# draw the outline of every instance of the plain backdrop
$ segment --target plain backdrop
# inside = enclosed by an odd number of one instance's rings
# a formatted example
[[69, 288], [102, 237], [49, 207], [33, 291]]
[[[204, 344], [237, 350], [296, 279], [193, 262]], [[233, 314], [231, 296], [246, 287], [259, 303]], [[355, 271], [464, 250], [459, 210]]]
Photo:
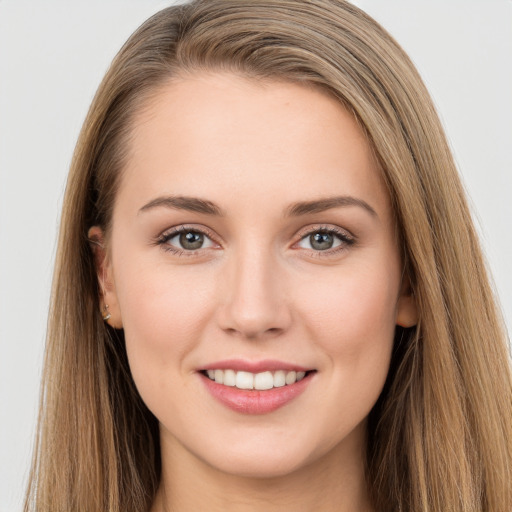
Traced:
[[[158, 0], [102, 0], [74, 1], [0, 0], [0, 512], [20, 511], [34, 435], [49, 294], [59, 215], [67, 171], [78, 132], [95, 90], [114, 55], [131, 32], [148, 16], [171, 3]], [[512, 0], [360, 0], [354, 2], [376, 18], [390, 31], [412, 57], [431, 92], [446, 130], [468, 192], [509, 328], [512, 324], [512, 199]]]

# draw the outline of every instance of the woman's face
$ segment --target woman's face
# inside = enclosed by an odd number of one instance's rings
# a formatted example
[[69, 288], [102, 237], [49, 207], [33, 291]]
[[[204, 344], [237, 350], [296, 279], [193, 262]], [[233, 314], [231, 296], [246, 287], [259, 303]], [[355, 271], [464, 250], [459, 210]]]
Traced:
[[141, 397], [160, 422], [163, 456], [188, 457], [229, 473], [257, 476], [282, 475], [336, 453], [362, 460], [365, 420], [380, 393], [387, 375], [396, 322], [406, 326], [414, 323], [414, 305], [401, 288], [401, 266], [389, 198], [366, 139], [353, 117], [338, 102], [319, 90], [288, 83], [261, 83], [228, 74], [198, 74], [167, 84], [135, 120], [129, 155], [114, 208], [109, 261], [105, 263], [106, 297], [112, 314], [111, 325], [123, 326], [131, 370]]

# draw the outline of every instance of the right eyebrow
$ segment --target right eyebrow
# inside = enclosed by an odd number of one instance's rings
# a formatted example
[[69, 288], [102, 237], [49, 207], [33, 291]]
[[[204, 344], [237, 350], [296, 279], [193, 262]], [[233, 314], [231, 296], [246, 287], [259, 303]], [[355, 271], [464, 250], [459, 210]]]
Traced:
[[139, 214], [157, 207], [162, 207], [179, 210], [183, 210], [210, 215], [223, 216], [224, 214], [220, 208], [213, 202], [195, 197], [185, 196], [160, 196], [150, 201], [139, 209]]

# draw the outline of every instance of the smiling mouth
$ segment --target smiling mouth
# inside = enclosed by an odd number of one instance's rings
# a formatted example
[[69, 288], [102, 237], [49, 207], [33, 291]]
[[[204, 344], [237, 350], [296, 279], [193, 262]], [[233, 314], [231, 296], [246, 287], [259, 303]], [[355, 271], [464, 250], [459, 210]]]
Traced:
[[245, 371], [236, 371], [232, 369], [208, 369], [200, 372], [212, 381], [227, 387], [233, 387], [242, 390], [252, 390], [261, 391], [288, 386], [300, 381], [316, 370], [304, 371], [287, 371], [283, 370], [271, 371], [266, 371], [258, 373], [253, 373]]

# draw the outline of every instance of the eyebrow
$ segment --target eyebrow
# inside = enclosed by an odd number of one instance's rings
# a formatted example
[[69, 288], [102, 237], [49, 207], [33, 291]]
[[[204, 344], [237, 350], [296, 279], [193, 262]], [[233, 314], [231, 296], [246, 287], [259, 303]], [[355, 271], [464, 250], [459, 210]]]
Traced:
[[287, 208], [286, 215], [294, 217], [309, 214], [322, 212], [333, 208], [353, 206], [361, 207], [374, 217], [378, 218], [377, 212], [368, 203], [361, 199], [350, 196], [335, 196], [316, 200], [294, 203]]
[[[377, 213], [368, 203], [361, 199], [350, 196], [335, 196], [315, 200], [299, 202], [291, 204], [285, 211], [285, 216], [296, 217], [308, 214], [318, 213], [335, 208], [352, 206], [356, 206], [364, 209], [374, 217], [378, 217]], [[224, 212], [214, 203], [210, 201], [194, 197], [184, 196], [162, 196], [152, 200], [139, 209], [139, 214], [157, 207], [162, 207], [179, 210], [183, 210], [215, 216], [224, 216]]]
[[183, 210], [210, 215], [223, 216], [224, 214], [220, 208], [212, 202], [210, 201], [194, 197], [182, 196], [163, 196], [154, 199], [140, 208], [139, 213], [141, 213], [157, 207], [164, 207], [179, 210]]

